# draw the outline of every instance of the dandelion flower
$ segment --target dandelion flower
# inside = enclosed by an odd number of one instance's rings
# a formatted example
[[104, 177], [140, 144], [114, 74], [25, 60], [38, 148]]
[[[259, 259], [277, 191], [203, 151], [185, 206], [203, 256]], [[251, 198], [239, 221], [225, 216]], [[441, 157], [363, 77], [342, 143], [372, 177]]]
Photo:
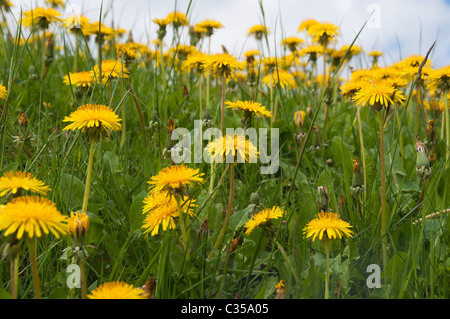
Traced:
[[373, 81], [372, 83], [368, 82], [363, 84], [360, 90], [353, 95], [353, 100], [356, 104], [360, 104], [363, 106], [372, 106], [376, 111], [380, 110], [383, 106], [387, 107], [390, 105], [395, 105], [402, 104], [405, 99], [404, 95], [394, 87], [390, 81]]
[[344, 235], [348, 237], [352, 237], [353, 231], [349, 228], [353, 227], [348, 223], [340, 218], [338, 214], [331, 212], [321, 212], [316, 215], [316, 218], [312, 220], [307, 224], [303, 230], [307, 238], [313, 237], [312, 238], [314, 241], [317, 237], [321, 240], [330, 239], [341, 239]]
[[235, 57], [231, 55], [226, 53], [216, 54], [206, 56], [203, 65], [204, 71], [211, 71], [215, 75], [219, 76], [230, 77], [232, 72], [236, 70], [245, 70], [245, 64], [238, 62]]
[[3, 196], [10, 192], [14, 194], [18, 193], [20, 190], [24, 190], [29, 191], [43, 195], [46, 195], [51, 189], [41, 181], [34, 177], [31, 173], [27, 172], [19, 172], [21, 171], [14, 172], [10, 171], [5, 173], [0, 179], [0, 196]]
[[67, 85], [79, 86], [85, 88], [91, 86], [92, 80], [93, 82], [92, 73], [89, 71], [83, 71], [79, 72], [74, 72], [76, 73], [69, 72], [69, 75], [65, 75], [63, 78], [63, 83]]
[[450, 65], [446, 66], [445, 66], [438, 69], [430, 69], [427, 77], [426, 80], [427, 87], [431, 90], [435, 90], [448, 91], [450, 88]]
[[339, 27], [331, 23], [315, 23], [309, 27], [308, 32], [313, 38], [313, 40], [317, 43], [319, 43], [324, 46], [327, 46], [328, 43], [335, 38], [338, 34]]
[[242, 163], [246, 161], [251, 163], [255, 163], [258, 156], [258, 152], [256, 148], [250, 140], [246, 139], [244, 135], [238, 134], [229, 134], [218, 138], [211, 142], [205, 147], [205, 151], [209, 154], [212, 160], [218, 162], [235, 163]]
[[319, 23], [317, 20], [313, 19], [307, 19], [303, 21], [302, 21], [300, 25], [299, 24], [298, 32], [305, 30], [308, 31], [311, 27], [312, 26]]
[[62, 15], [57, 11], [51, 8], [46, 8], [38, 7], [34, 9], [24, 12], [23, 25], [29, 27], [31, 27], [36, 24], [43, 29], [47, 29], [51, 23], [55, 23], [63, 20], [58, 17]]
[[21, 239], [26, 232], [29, 238], [39, 237], [44, 233], [48, 235], [50, 231], [56, 238], [60, 238], [60, 234], [67, 234], [67, 217], [61, 214], [50, 200], [42, 197], [30, 196], [24, 196], [13, 199], [0, 211], [0, 230], [5, 230], [4, 237], [15, 233], [16, 239]]
[[257, 227], [266, 225], [269, 221], [273, 219], [277, 219], [283, 216], [283, 210], [277, 206], [273, 206], [275, 207], [265, 209], [259, 212], [252, 216], [252, 217], [249, 221], [248, 220], [244, 226], [244, 228], [246, 228], [245, 234], [248, 236]]
[[223, 28], [223, 27], [222, 23], [216, 20], [211, 20], [207, 19], [195, 25], [198, 26], [198, 27], [206, 29], [206, 34], [207, 36], [211, 36], [213, 34], [214, 30], [219, 28]]
[[189, 20], [184, 13], [176, 11], [169, 13], [166, 17], [167, 20], [176, 28], [180, 26], [185, 26], [189, 25]]
[[143, 290], [136, 288], [131, 285], [124, 282], [120, 282], [116, 281], [117, 282], [111, 282], [105, 283], [99, 286], [95, 289], [88, 295], [88, 299], [147, 299]]
[[263, 83], [269, 87], [274, 87], [279, 84], [282, 88], [286, 87], [289, 88], [293, 88], [296, 84], [294, 77], [288, 72], [284, 70], [278, 70], [266, 75], [263, 79]]
[[[159, 193], [151, 193], [144, 199], [143, 214], [147, 214], [144, 221], [142, 228], [145, 229], [144, 234], [150, 233], [152, 236], [157, 235], [161, 224], [164, 231], [175, 228], [174, 218], [180, 217], [176, 198], [166, 191], [163, 191]], [[180, 204], [180, 208], [183, 213], [193, 214], [193, 208], [195, 205], [195, 200], [189, 201], [188, 197], [184, 196], [181, 196]]]
[[185, 187], [191, 186], [195, 183], [203, 183], [204, 179], [201, 177], [205, 174], [199, 172], [199, 169], [193, 169], [188, 167], [184, 165], [174, 165], [162, 169], [157, 175], [153, 176], [149, 182], [151, 189], [152, 194], [160, 192], [163, 190], [172, 191], [180, 190]]
[[227, 106], [227, 108], [238, 109], [242, 110], [246, 112], [252, 113], [262, 118], [268, 117], [272, 117], [271, 112], [267, 111], [265, 107], [260, 103], [252, 101], [240, 101], [238, 100], [234, 102], [228, 101], [224, 102]]
[[[118, 77], [128, 78], [130, 73], [128, 69], [124, 66], [120, 60], [108, 59], [110, 60], [103, 60], [101, 66], [101, 72], [102, 84], [104, 84], [111, 78], [120, 78]], [[100, 69], [97, 63], [91, 71], [91, 76], [93, 80], [98, 82], [97, 78], [100, 73]]]
[[259, 25], [255, 25], [248, 29], [248, 34], [251, 35], [256, 36], [254, 37], [258, 40], [261, 40], [263, 36], [264, 36], [270, 33], [270, 29], [263, 25], [257, 24]]
[[109, 129], [117, 131], [121, 128], [121, 124], [119, 123], [121, 120], [118, 116], [112, 109], [107, 106], [103, 105], [98, 105], [86, 104], [88, 105], [83, 105], [77, 108], [77, 110], [71, 113], [70, 116], [66, 116], [62, 122], [73, 122], [67, 126], [62, 130], [75, 130], [79, 129], [83, 131], [83, 132], [87, 129], [94, 128], [99, 129], [105, 131]]

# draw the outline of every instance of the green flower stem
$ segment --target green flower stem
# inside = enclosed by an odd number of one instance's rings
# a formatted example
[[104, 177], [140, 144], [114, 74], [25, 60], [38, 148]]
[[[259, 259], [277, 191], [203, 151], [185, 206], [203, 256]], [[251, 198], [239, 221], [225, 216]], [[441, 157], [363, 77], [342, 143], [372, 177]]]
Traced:
[[81, 297], [82, 299], [86, 299], [86, 292], [87, 292], [85, 272], [85, 261], [80, 259], [78, 264], [80, 268], [80, 279]]
[[[186, 260], [190, 261], [189, 242], [189, 237], [187, 232], [186, 229], [188, 214], [184, 214], [182, 211], [179, 196], [175, 195], [174, 196], [176, 200], [178, 212], [179, 213], [180, 227], [184, 243], [184, 247], [186, 256]], [[183, 217], [186, 215], [186, 218]]]
[[14, 280], [16, 295], [18, 291], [18, 285], [19, 279], [18, 274], [19, 276], [19, 255], [17, 255], [14, 261]]
[[227, 164], [231, 166], [230, 175], [230, 184], [229, 199], [228, 206], [224, 222], [223, 223], [221, 230], [214, 246], [215, 249], [219, 249], [220, 245], [222, 244], [225, 232], [228, 222], [229, 218], [231, 214], [232, 206], [234, 191], [234, 164]]
[[11, 258], [10, 262], [10, 266], [11, 290], [12, 299], [17, 299], [17, 285], [15, 273], [16, 273], [15, 260], [18, 258], [16, 257], [13, 261]]
[[[362, 132], [361, 117], [360, 113], [361, 109], [361, 107], [359, 104], [357, 107], [357, 117], [358, 125], [359, 135], [361, 154], [363, 165], [363, 174], [364, 184], [367, 188], [366, 171], [365, 150], [364, 141]], [[366, 198], [366, 194], [364, 192], [364, 199]]]
[[446, 120], [445, 118], [446, 130], [446, 166], [444, 167], [448, 168], [450, 155], [450, 114], [447, 95], [448, 94], [448, 90], [445, 90], [444, 94], [445, 110]]
[[92, 172], [93, 161], [95, 146], [96, 142], [94, 138], [91, 138], [91, 142], [89, 156], [87, 173], [85, 189], [82, 208], [82, 213], [86, 213], [87, 209], [88, 201], [89, 197], [90, 187]]
[[221, 132], [223, 132], [224, 120], [225, 100], [225, 96], [226, 78], [224, 74], [222, 77], [222, 86], [221, 103], [221, 115], [220, 128]]
[[383, 122], [383, 114], [381, 110], [378, 113], [379, 120], [380, 140], [380, 163], [381, 185], [381, 229], [382, 249], [383, 263], [384, 269], [386, 269], [387, 261], [387, 247], [386, 226], [386, 191], [385, 168], [385, 160], [384, 139], [384, 135], [383, 131], [384, 127]]
[[40, 299], [40, 280], [38, 272], [37, 262], [36, 255], [35, 238], [28, 238], [28, 243], [29, 253], [32, 271], [33, 282], [35, 299]]
[[324, 245], [326, 258], [326, 273], [325, 292], [325, 299], [329, 299], [329, 283], [330, 265], [329, 261], [330, 247], [331, 243], [327, 237], [324, 241]]

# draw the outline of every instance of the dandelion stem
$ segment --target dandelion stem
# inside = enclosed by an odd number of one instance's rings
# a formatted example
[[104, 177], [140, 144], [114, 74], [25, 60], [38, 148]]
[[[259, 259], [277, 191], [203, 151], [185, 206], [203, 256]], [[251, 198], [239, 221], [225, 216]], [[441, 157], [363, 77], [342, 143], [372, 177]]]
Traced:
[[222, 86], [221, 103], [221, 118], [220, 127], [220, 131], [223, 132], [224, 120], [225, 99], [225, 88], [226, 80], [225, 76], [222, 76]]
[[383, 131], [384, 127], [383, 122], [383, 114], [381, 110], [378, 113], [379, 120], [380, 138], [380, 163], [381, 185], [381, 229], [382, 247], [383, 263], [384, 269], [386, 269], [387, 261], [387, 247], [386, 226], [386, 191], [385, 168], [385, 163], [384, 140], [384, 135]]
[[450, 114], [447, 95], [448, 94], [448, 90], [445, 90], [444, 95], [445, 108], [446, 122], [446, 163], [445, 168], [447, 168], [449, 164], [450, 152]]
[[11, 287], [11, 291], [12, 299], [17, 299], [17, 290], [15, 272], [15, 260], [17, 257], [13, 259], [10, 259], [10, 272], [11, 284], [10, 282]]
[[91, 142], [89, 156], [87, 174], [83, 202], [82, 209], [82, 213], [86, 213], [87, 209], [88, 202], [90, 189], [90, 185], [92, 173], [93, 160], [94, 154], [95, 144], [96, 142], [94, 138], [91, 138]]
[[28, 240], [28, 244], [30, 259], [32, 271], [34, 289], [34, 293], [35, 299], [40, 299], [40, 280], [38, 272], [37, 262], [36, 255], [35, 238], [29, 238]]
[[325, 292], [325, 299], [329, 299], [329, 278], [330, 270], [329, 272], [330, 266], [329, 260], [330, 248], [330, 241], [327, 239], [325, 239], [324, 244], [326, 259], [326, 273]]
[[85, 262], [82, 260], [79, 261], [80, 273], [80, 279], [81, 297], [82, 299], [86, 299], [86, 287], [85, 268]]
[[[360, 144], [360, 148], [363, 165], [363, 174], [364, 184], [367, 188], [366, 171], [365, 150], [364, 141], [362, 132], [361, 117], [360, 110], [361, 112], [361, 107], [359, 104], [357, 107], [357, 115], [358, 125]], [[366, 197], [365, 193], [364, 195], [364, 199]]]
[[230, 173], [230, 185], [229, 200], [226, 215], [220, 232], [216, 242], [214, 246], [215, 249], [218, 249], [222, 243], [225, 232], [228, 222], [229, 218], [231, 214], [232, 206], [234, 191], [234, 164], [227, 164], [231, 166]]
[[[190, 256], [189, 249], [188, 245], [189, 241], [188, 235], [186, 229], [186, 220], [184, 217], [185, 215], [182, 211], [181, 208], [180, 200], [179, 196], [175, 195], [174, 196], [176, 200], [178, 212], [179, 213], [180, 227], [184, 243], [184, 247], [186, 256], [186, 260], [190, 261]], [[187, 219], [188, 214], [186, 214]]]

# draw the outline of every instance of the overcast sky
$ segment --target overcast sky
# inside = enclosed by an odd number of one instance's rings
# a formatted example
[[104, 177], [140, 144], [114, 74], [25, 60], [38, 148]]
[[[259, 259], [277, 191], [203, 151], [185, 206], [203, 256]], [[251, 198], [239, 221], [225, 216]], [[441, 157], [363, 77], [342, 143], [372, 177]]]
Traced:
[[[275, 43], [279, 44], [283, 36], [296, 36], [303, 37], [303, 33], [297, 33], [298, 25], [307, 18], [313, 18], [319, 21], [334, 23], [342, 29], [337, 46], [350, 44], [369, 16], [374, 11], [368, 24], [355, 43], [366, 51], [377, 50], [385, 52], [384, 64], [387, 65], [413, 54], [425, 54], [434, 41], [438, 40], [431, 57], [434, 68], [450, 64], [450, 0], [290, 0], [262, 0], [265, 16], [265, 23], [272, 31], [269, 37], [271, 55], [275, 54], [273, 49]], [[152, 22], [152, 18], [162, 18], [175, 9], [186, 13], [191, 2], [188, 15], [192, 25], [207, 18], [220, 21], [225, 27], [216, 31], [212, 38], [211, 46], [213, 52], [222, 52], [221, 45], [225, 46], [230, 53], [237, 55], [248, 49], [256, 49], [257, 45], [254, 39], [246, 35], [249, 27], [263, 22], [263, 17], [258, 0], [183, 0], [103, 0], [104, 23], [109, 24], [114, 15], [114, 26], [132, 30], [135, 41], [147, 42], [156, 38], [157, 26]], [[98, 21], [102, 0], [68, 0], [65, 12], [81, 10], [83, 14], [92, 20]], [[21, 4], [26, 11], [34, 6], [43, 4], [43, 0], [11, 0], [18, 8]], [[183, 40], [188, 43], [187, 33], [184, 34]]]

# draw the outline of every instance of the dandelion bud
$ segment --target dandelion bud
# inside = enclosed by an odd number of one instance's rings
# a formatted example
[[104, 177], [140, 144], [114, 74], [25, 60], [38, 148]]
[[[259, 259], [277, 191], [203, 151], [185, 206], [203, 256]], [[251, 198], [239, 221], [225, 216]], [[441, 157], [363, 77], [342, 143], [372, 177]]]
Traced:
[[29, 126], [28, 125], [29, 120], [24, 111], [21, 111], [19, 114], [18, 118], [18, 122], [20, 126], [25, 127]]
[[287, 294], [287, 290], [284, 279], [283, 279], [279, 281], [276, 286], [276, 299], [285, 299]]
[[54, 59], [54, 46], [53, 35], [52, 35], [50, 36], [49, 36], [47, 45], [44, 56], [44, 62], [46, 67], [49, 67], [52, 63]]
[[71, 212], [70, 214], [69, 229], [69, 233], [74, 237], [80, 237], [85, 235], [89, 229], [89, 218], [87, 214], [85, 213], [76, 212], [76, 213]]
[[327, 189], [325, 186], [319, 186], [317, 190], [318, 192], [318, 196], [316, 202], [320, 209], [321, 208], [322, 210], [326, 210], [330, 201]]
[[431, 169], [426, 149], [424, 144], [421, 142], [419, 137], [417, 137], [416, 148], [417, 157], [416, 160], [416, 171], [419, 177], [423, 180], [429, 177], [432, 173], [432, 169]]
[[364, 186], [361, 177], [361, 170], [359, 161], [355, 158], [353, 161], [353, 167], [352, 184], [350, 187], [351, 192], [352, 196], [356, 196], [360, 194], [364, 189]]
[[303, 111], [298, 111], [294, 113], [294, 117], [296, 126], [299, 127], [304, 125], [305, 116], [305, 112]]
[[257, 192], [253, 192], [250, 197], [250, 203], [255, 205], [259, 205], [260, 203], [260, 197], [258, 193]]

